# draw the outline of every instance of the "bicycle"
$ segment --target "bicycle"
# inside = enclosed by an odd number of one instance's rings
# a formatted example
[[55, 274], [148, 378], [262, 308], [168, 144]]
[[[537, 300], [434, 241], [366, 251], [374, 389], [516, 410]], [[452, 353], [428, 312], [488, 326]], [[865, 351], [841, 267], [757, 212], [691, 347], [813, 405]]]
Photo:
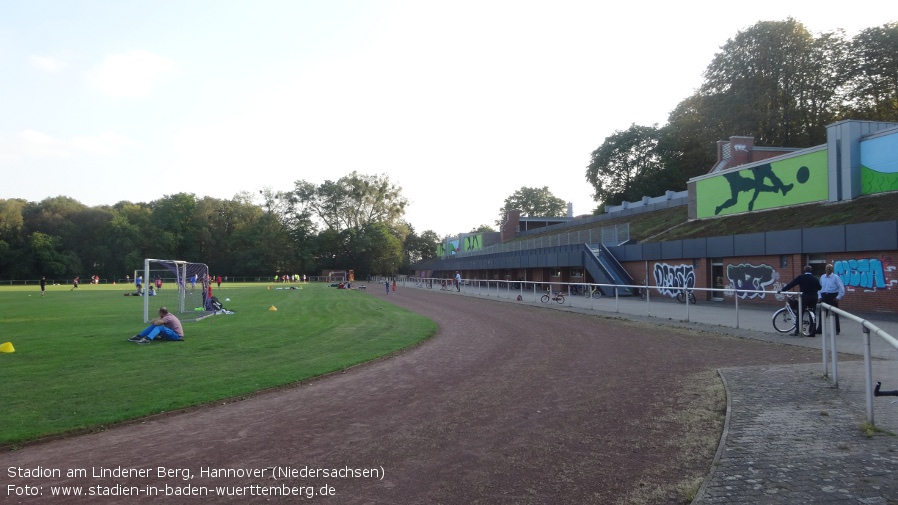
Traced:
[[[553, 300], [560, 304], [564, 303], [565, 299], [564, 295], [560, 293], [555, 293], [551, 298]], [[541, 298], [542, 303], [548, 303], [550, 299], [550, 295], [549, 293], [545, 293]]]
[[[797, 317], [798, 305], [797, 296], [793, 294], [785, 294], [786, 300], [785, 306], [775, 312], [772, 318], [772, 323], [776, 331], [783, 333], [795, 332]], [[801, 334], [809, 337], [811, 329], [816, 327], [816, 315], [811, 311], [803, 310], [801, 326]]]
[[696, 298], [692, 289], [682, 288], [676, 295], [677, 300], [681, 303], [686, 303], [687, 295], [690, 304], [696, 304]]
[[595, 299], [599, 299], [603, 296], [603, 292], [601, 290], [598, 286], [590, 287], [588, 292], [585, 296], [594, 298]]

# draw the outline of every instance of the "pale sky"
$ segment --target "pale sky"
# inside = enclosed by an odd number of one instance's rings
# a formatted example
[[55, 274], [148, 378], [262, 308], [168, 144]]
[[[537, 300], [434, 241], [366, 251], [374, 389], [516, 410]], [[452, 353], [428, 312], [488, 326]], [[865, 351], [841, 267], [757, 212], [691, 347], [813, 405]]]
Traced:
[[841, 28], [850, 33], [896, 20], [894, 2], [877, 0], [854, 4], [860, 11], [840, 11], [816, 1], [753, 1], [740, 4], [692, 1], [599, 2], [595, 1], [463, 0], [448, 2], [397, 0], [240, 1], [0, 0], [0, 199], [21, 198], [32, 201], [65, 194], [89, 206], [153, 200], [181, 192], [230, 200], [238, 191], [291, 190], [298, 179], [319, 183], [352, 173], [386, 174], [410, 201], [406, 217], [418, 233], [431, 229], [442, 236], [466, 232], [484, 223], [493, 226], [504, 200], [521, 187], [548, 187], [555, 196], [573, 203], [575, 215], [589, 213], [597, 206], [584, 175], [592, 152], [610, 135], [631, 125], [665, 124], [670, 111], [701, 84], [703, 71], [726, 41], [759, 21], [799, 20], [813, 33]]

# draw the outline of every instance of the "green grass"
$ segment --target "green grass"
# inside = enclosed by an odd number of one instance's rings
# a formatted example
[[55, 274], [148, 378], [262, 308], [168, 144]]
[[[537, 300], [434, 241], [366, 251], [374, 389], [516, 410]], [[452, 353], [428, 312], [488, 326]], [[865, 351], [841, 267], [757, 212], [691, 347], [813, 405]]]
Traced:
[[260, 390], [286, 385], [350, 367], [416, 344], [436, 333], [433, 321], [388, 304], [363, 292], [339, 290], [315, 283], [295, 291], [270, 290], [264, 284], [229, 284], [215, 296], [232, 299], [224, 305], [235, 315], [220, 315], [184, 324], [185, 341], [136, 345], [125, 340], [142, 329], [142, 299], [122, 296], [130, 286], [83, 286], [75, 293], [67, 286], [50, 286], [42, 299], [36, 286], [0, 288], [0, 344], [11, 341], [16, 352], [0, 354], [0, 445], [12, 445], [52, 435], [100, 429], [106, 425], [228, 398], [241, 397]]

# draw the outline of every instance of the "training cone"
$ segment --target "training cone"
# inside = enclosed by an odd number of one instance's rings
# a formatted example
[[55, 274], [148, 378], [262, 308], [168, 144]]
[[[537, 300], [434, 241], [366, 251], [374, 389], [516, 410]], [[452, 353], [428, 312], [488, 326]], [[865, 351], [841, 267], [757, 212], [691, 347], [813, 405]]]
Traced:
[[0, 344], [0, 352], [7, 353], [11, 353], [15, 352], [15, 350], [11, 342], [5, 342], [7, 343]]
[[277, 308], [276, 307], [272, 305], [269, 309], [269, 311], [277, 311]]

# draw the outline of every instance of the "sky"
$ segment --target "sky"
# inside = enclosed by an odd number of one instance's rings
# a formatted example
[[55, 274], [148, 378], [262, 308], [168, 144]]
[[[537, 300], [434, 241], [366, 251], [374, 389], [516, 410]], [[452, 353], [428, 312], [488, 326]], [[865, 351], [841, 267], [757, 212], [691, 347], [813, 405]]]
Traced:
[[506, 198], [522, 187], [548, 188], [554, 196], [573, 204], [574, 215], [588, 214], [597, 206], [585, 176], [592, 152], [610, 135], [634, 125], [664, 125], [671, 110], [701, 85], [703, 72], [727, 40], [760, 21], [799, 20], [812, 34], [842, 28], [848, 35], [898, 19], [892, 1], [875, 0], [857, 4], [858, 11], [840, 11], [817, 2], [758, 0], [741, 4], [683, 0], [634, 2], [497, 0], [458, 0], [450, 3], [421, 0], [144, 0], [0, 0], [0, 199], [20, 198], [35, 202], [64, 194], [92, 207], [124, 201], [147, 202], [180, 192], [229, 200], [241, 192], [290, 191], [299, 179], [318, 184], [355, 172], [388, 177], [409, 201], [405, 218], [419, 234], [429, 229], [445, 237], [495, 223]]

